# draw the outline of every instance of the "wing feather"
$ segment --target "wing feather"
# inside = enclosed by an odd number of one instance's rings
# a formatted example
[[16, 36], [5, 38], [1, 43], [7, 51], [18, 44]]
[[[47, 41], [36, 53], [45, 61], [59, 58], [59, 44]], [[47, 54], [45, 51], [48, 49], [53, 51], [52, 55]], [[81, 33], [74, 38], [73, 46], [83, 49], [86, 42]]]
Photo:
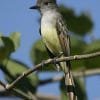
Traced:
[[65, 56], [70, 56], [70, 39], [68, 29], [67, 29], [65, 24], [63, 20], [62, 21], [62, 17], [59, 17], [57, 20], [56, 26], [57, 30], [58, 37], [62, 48], [62, 50]]

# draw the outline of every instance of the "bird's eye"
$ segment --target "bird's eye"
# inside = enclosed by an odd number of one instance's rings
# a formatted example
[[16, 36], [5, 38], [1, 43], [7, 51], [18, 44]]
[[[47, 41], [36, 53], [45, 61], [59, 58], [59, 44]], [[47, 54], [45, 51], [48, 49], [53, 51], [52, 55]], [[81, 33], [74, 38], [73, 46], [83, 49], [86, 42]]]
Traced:
[[48, 2], [43, 3], [46, 5], [47, 5], [50, 3]]
[[51, 3], [52, 2], [46, 2], [43, 4], [47, 5]]

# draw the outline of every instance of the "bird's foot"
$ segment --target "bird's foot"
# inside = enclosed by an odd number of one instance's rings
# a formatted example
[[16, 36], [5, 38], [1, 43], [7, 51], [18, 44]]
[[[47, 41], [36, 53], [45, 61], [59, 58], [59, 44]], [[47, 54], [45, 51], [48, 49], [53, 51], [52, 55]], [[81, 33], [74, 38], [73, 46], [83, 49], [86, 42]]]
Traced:
[[41, 69], [42, 71], [45, 64], [45, 60], [43, 60], [41, 64]]

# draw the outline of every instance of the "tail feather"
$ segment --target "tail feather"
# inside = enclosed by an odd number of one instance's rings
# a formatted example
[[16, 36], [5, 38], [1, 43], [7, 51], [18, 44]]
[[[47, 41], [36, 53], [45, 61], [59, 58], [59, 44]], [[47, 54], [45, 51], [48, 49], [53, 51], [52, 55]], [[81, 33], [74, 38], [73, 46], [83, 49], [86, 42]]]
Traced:
[[[60, 62], [60, 66], [61, 70], [65, 73], [68, 73], [68, 62], [64, 61], [65, 62]], [[63, 58], [65, 56], [62, 55], [61, 57]]]
[[77, 100], [78, 99], [76, 94], [74, 81], [71, 73], [67, 72], [69, 73], [65, 74], [65, 84], [67, 88], [67, 94], [69, 98], [69, 100]]
[[68, 95], [69, 99], [70, 100], [77, 100], [76, 92], [75, 89], [75, 85], [72, 73], [71, 72], [71, 66], [70, 61], [66, 61], [64, 62], [60, 62], [60, 64], [61, 68], [65, 75], [65, 84], [67, 88], [68, 93], [69, 97]]
[[59, 64], [56, 64], [56, 70], [59, 72], [61, 69]]

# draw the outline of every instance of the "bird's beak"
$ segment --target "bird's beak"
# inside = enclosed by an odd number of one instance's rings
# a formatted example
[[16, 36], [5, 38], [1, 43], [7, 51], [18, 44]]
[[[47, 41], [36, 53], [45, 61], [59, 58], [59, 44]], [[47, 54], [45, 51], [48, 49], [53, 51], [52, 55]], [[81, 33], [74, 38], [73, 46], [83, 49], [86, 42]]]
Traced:
[[39, 9], [39, 6], [35, 5], [36, 6], [32, 6], [28, 9]]

